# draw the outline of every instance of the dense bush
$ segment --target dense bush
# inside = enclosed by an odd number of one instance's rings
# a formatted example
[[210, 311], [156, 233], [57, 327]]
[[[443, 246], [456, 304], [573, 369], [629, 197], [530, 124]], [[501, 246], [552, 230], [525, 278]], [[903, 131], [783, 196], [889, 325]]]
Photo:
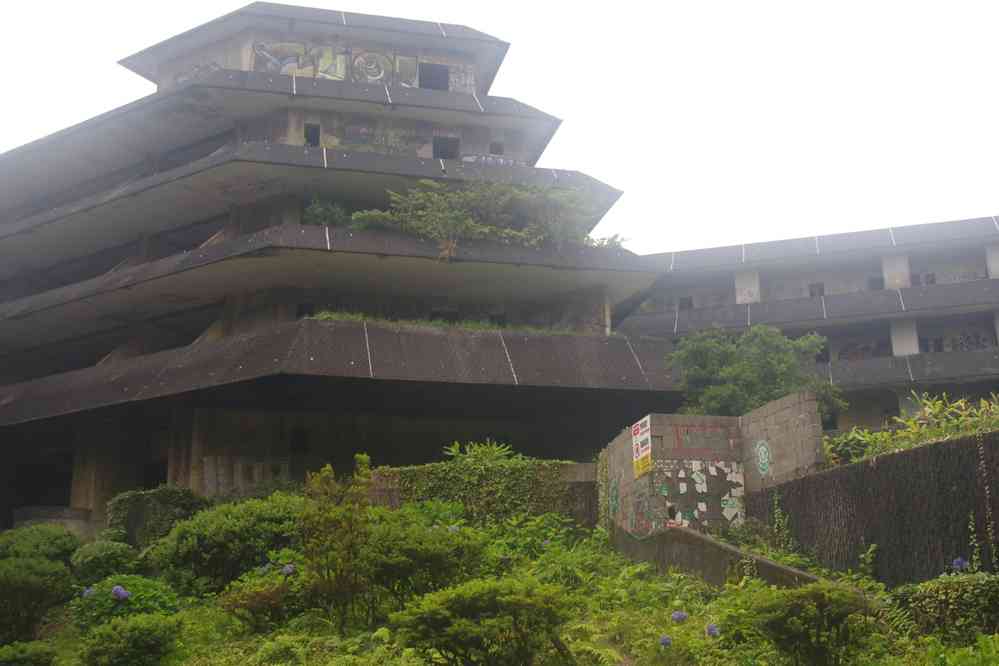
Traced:
[[125, 534], [124, 540], [140, 549], [144, 548], [168, 533], [177, 522], [188, 518], [211, 504], [208, 500], [198, 496], [188, 489], [167, 485], [149, 490], [135, 490], [119, 494], [109, 501], [107, 509], [108, 528]]
[[219, 599], [221, 607], [243, 622], [253, 631], [260, 632], [284, 622], [306, 609], [306, 578], [303, 574], [302, 555], [287, 549], [272, 555], [268, 563], [244, 574], [238, 579], [229, 584]]
[[754, 610], [757, 625], [782, 653], [789, 657], [797, 664], [819, 666], [848, 663], [851, 656], [860, 651], [864, 641], [872, 632], [872, 609], [867, 599], [858, 591], [852, 588], [823, 581], [798, 588], [783, 590], [760, 603]]
[[61, 562], [68, 564], [72, 555], [80, 545], [78, 537], [61, 525], [49, 523], [40, 523], [0, 532], [0, 559], [11, 558], [42, 558]]
[[24, 558], [0, 559], [0, 644], [16, 641], [25, 641], [33, 639], [35, 629], [47, 610], [70, 597], [72, 591], [70, 575], [65, 565], [60, 562], [39, 558]]
[[82, 657], [85, 666], [158, 666], [164, 656], [172, 650], [180, 633], [180, 623], [177, 618], [158, 614], [142, 614], [134, 616], [116, 618], [108, 623], [97, 627], [86, 637]]
[[994, 394], [977, 402], [967, 399], [950, 400], [946, 393], [934, 397], [927, 393], [919, 394], [913, 392], [911, 396], [917, 407], [910, 415], [892, 418], [891, 429], [873, 430], [857, 428], [833, 437], [826, 437], [824, 444], [828, 459], [835, 464], [845, 464], [884, 454], [910, 449], [934, 442], [999, 430], [999, 395]]
[[559, 586], [543, 584], [528, 577], [507, 577], [497, 579], [477, 579], [424, 596], [410, 603], [405, 610], [393, 614], [391, 620], [402, 641], [417, 650], [431, 662], [435, 653], [442, 655], [448, 663], [523, 666], [533, 664], [542, 653], [552, 651], [569, 655], [560, 637], [561, 628], [569, 618], [569, 601]]
[[979, 573], [945, 575], [919, 584], [899, 587], [893, 595], [900, 605], [908, 610], [911, 617], [920, 631], [930, 634], [938, 634], [948, 642], [970, 644], [978, 633], [990, 634], [999, 632], [999, 575]]
[[0, 647], [0, 666], [51, 666], [55, 660], [56, 652], [52, 647], [42, 642], [16, 642], [6, 646]]
[[299, 523], [305, 503], [304, 497], [278, 492], [265, 499], [251, 499], [237, 503], [221, 505], [198, 513], [192, 517], [176, 524], [167, 535], [154, 544], [147, 553], [146, 561], [179, 588], [193, 592], [218, 591], [244, 573], [267, 562], [267, 553], [299, 545]]
[[136, 571], [137, 551], [125, 542], [98, 540], [82, 546], [73, 554], [71, 561], [74, 574], [81, 583], [88, 585], [95, 583], [114, 574], [127, 574]]
[[432, 499], [462, 504], [470, 521], [477, 524], [489, 519], [503, 519], [519, 514], [540, 514], [550, 512], [570, 512], [569, 497], [563, 475], [569, 462], [529, 458], [515, 454], [502, 444], [487, 441], [482, 443], [455, 444], [444, 450], [450, 459], [444, 462], [407, 467], [375, 469], [375, 485], [397, 488], [402, 502], [418, 502]]
[[179, 598], [165, 582], [136, 575], [113, 575], [86, 589], [70, 603], [70, 609], [74, 623], [85, 631], [107, 622], [114, 618], [151, 613], [171, 614], [179, 609]]

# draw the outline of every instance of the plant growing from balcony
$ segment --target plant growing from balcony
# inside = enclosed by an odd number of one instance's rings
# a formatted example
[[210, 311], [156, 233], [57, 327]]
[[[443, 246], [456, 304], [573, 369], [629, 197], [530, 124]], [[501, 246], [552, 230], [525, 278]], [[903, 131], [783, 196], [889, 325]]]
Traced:
[[813, 333], [793, 339], [786, 337], [775, 327], [756, 325], [739, 334], [713, 329], [704, 330], [683, 338], [667, 360], [680, 380], [685, 396], [687, 413], [738, 416], [791, 393], [806, 390], [815, 393], [819, 400], [820, 411], [826, 416], [846, 407], [837, 389], [813, 372], [814, 360], [825, 344], [825, 338]]
[[559, 249], [571, 244], [598, 247], [620, 247], [622, 239], [616, 235], [605, 239], [594, 239], [587, 235], [596, 215], [593, 205], [580, 191], [569, 189], [514, 186], [509, 184], [476, 182], [454, 188], [431, 180], [421, 180], [416, 186], [402, 193], [389, 191], [389, 208], [362, 210], [349, 215], [341, 205], [315, 198], [306, 209], [303, 223], [394, 230], [437, 242], [444, 260], [453, 258], [461, 241], [488, 240], [528, 247], [552, 247]]

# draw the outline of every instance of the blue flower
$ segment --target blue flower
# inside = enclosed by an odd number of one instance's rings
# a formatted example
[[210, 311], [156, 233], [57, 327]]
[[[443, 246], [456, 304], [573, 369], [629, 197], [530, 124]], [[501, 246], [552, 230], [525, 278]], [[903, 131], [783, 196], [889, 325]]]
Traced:
[[662, 635], [659, 641], [661, 647], [664, 648], [670, 647], [672, 644], [672, 638], [667, 635]]
[[686, 621], [689, 617], [687, 613], [681, 610], [675, 610], [671, 615], [672, 620], [676, 623], [682, 623]]
[[90, 596], [94, 593], [94, 590], [92, 586], [87, 586], [81, 593], [81, 597], [86, 598]]
[[287, 564], [283, 566], [281, 571], [285, 576], [289, 576], [295, 573], [295, 566], [292, 564]]
[[116, 600], [121, 601], [127, 600], [131, 596], [130, 592], [120, 585], [115, 585], [112, 589], [112, 595]]
[[968, 561], [962, 557], [958, 557], [953, 560], [952, 565], [953, 569], [957, 571], [963, 571], [967, 569], [971, 565]]
[[705, 632], [707, 636], [712, 638], [716, 638], [720, 635], [720, 631], [717, 625], [713, 623], [709, 623], [705, 628]]
[[545, 539], [542, 544], [543, 547], [547, 547], [549, 546], [551, 542], [550, 539]]

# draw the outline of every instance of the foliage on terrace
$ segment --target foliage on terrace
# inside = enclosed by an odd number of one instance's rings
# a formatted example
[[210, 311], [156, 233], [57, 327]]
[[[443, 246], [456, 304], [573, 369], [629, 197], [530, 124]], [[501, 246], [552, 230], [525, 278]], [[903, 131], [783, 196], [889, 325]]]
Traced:
[[682, 338], [667, 360], [679, 378], [686, 399], [685, 413], [727, 416], [739, 416], [791, 393], [804, 390], [812, 391], [818, 398], [823, 417], [846, 407], [838, 390], [813, 372], [814, 361], [826, 343], [825, 338], [814, 333], [795, 338], [788, 338], [778, 328], [757, 324], [740, 333], [708, 328]]
[[427, 327], [443, 329], [449, 329], [475, 331], [508, 331], [512, 332], [554, 335], [580, 335], [581, 333], [570, 328], [554, 326], [548, 327], [503, 324], [482, 320], [464, 320], [452, 321], [441, 319], [392, 319], [359, 312], [335, 310], [323, 310], [310, 317], [320, 321], [346, 321], [399, 326]]
[[496, 183], [476, 182], [457, 187], [422, 179], [417, 186], [402, 193], [389, 191], [389, 207], [385, 210], [372, 209], [349, 212], [341, 204], [316, 198], [305, 210], [302, 223], [364, 229], [385, 229], [409, 234], [438, 243], [442, 259], [454, 258], [460, 241], [488, 240], [531, 248], [548, 247], [560, 248], [571, 244], [618, 248], [623, 240], [616, 236], [600, 239], [591, 238], [588, 234], [596, 219], [596, 209], [583, 192], [574, 189], [530, 187]]
[[920, 394], [913, 392], [911, 398], [916, 408], [911, 414], [892, 418], [891, 427], [881, 430], [873, 430], [854, 427], [850, 431], [825, 439], [824, 444], [828, 461], [834, 465], [851, 463], [890, 453], [902, 451], [937, 442], [982, 434], [999, 430], [999, 395], [992, 393], [989, 398], [976, 401], [963, 398], [952, 401], [946, 393], [936, 396], [925, 393]]

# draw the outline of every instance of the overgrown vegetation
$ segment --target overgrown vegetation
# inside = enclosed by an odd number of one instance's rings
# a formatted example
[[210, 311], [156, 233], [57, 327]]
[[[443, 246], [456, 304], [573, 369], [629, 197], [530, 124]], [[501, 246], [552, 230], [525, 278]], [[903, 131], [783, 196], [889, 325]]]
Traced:
[[420, 180], [418, 186], [401, 193], [389, 191], [390, 202], [387, 210], [363, 210], [350, 213], [339, 204], [315, 198], [303, 213], [303, 224], [385, 229], [414, 235], [438, 243], [442, 260], [454, 257], [460, 241], [487, 240], [534, 248], [548, 246], [559, 248], [571, 244], [611, 247], [620, 247], [621, 238], [592, 239], [587, 234], [595, 222], [596, 210], [582, 192], [573, 189], [518, 186], [500, 183], [473, 182], [460, 186], [449, 186], [430, 180]]
[[850, 431], [826, 438], [824, 443], [828, 460], [833, 464], [846, 464], [885, 454], [911, 449], [931, 443], [975, 435], [999, 430], [999, 395], [992, 393], [989, 398], [976, 401], [963, 398], [952, 401], [946, 393], [936, 396], [925, 393], [920, 394], [913, 392], [910, 397], [914, 408], [911, 414], [892, 418], [890, 427], [882, 430], [873, 430], [854, 427]]
[[579, 331], [564, 327], [543, 327], [523, 325], [509, 325], [480, 320], [468, 320], [450, 321], [442, 319], [389, 319], [365, 313], [339, 310], [322, 310], [311, 318], [322, 321], [365, 321], [375, 324], [396, 325], [477, 331], [508, 331], [522, 333], [536, 333], [548, 335], [580, 335]]
[[[277, 492], [267, 497], [217, 505], [179, 522], [138, 560], [144, 575], [117, 573], [92, 586], [71, 578], [63, 563], [41, 557], [25, 559], [62, 577], [40, 577], [54, 591], [40, 607], [50, 611], [42, 629], [37, 619], [11, 630], [17, 618], [4, 614], [0, 664], [84, 665], [249, 666], [261, 664], [416, 666], [421, 664], [576, 665], [619, 664], [912, 664], [917, 666], [995, 663], [999, 641], [985, 634], [996, 630], [999, 580], [961, 560], [941, 578], [890, 592], [870, 578], [875, 549], [868, 551], [862, 571], [792, 590], [777, 589], [746, 575], [717, 590], [691, 577], [627, 561], [612, 548], [604, 531], [583, 529], [555, 513], [528, 514], [555, 499], [540, 487], [560, 484], [561, 464], [529, 460], [497, 442], [447, 447], [448, 460], [419, 478], [421, 501], [406, 501], [396, 510], [370, 505], [372, 477], [366, 456], [359, 456], [351, 472], [338, 474], [327, 467], [310, 476], [302, 495]], [[727, 537], [812, 569], [810, 558], [787, 551], [796, 547], [777, 511], [774, 524], [731, 530]], [[503, 506], [485, 499], [491, 493], [515, 505], [513, 514], [490, 512]], [[64, 596], [74, 583], [77, 597], [64, 608], [47, 609]], [[6, 561], [8, 571], [29, 570], [21, 558]], [[437, 487], [448, 501], [432, 497]]]
[[686, 399], [684, 410], [688, 413], [727, 416], [740, 416], [767, 403], [798, 391], [809, 390], [818, 397], [823, 417], [843, 409], [845, 405], [837, 389], [814, 373], [815, 359], [825, 345], [825, 338], [812, 333], [791, 340], [774, 327], [756, 324], [740, 334], [711, 328], [683, 337], [667, 360], [678, 376]]

